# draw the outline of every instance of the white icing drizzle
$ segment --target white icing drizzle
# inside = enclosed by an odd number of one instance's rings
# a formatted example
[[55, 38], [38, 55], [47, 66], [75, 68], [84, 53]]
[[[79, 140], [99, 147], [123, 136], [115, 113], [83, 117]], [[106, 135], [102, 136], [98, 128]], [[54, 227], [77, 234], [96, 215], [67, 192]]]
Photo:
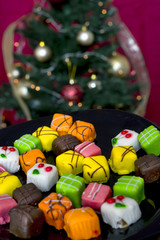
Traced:
[[90, 143], [80, 150], [80, 153], [83, 153], [84, 150], [90, 146], [94, 144], [94, 142], [93, 142], [91, 143]]
[[[134, 188], [132, 188], [132, 192], [135, 188], [138, 188], [138, 183], [139, 183], [141, 179], [139, 177], [138, 180], [134, 178], [136, 177], [132, 176], [131, 178], [127, 177], [129, 178], [122, 178], [115, 184], [126, 184], [126, 191], [130, 185], [134, 186]], [[127, 183], [124, 181], [122, 180], [129, 180], [129, 182]], [[133, 183], [134, 182], [136, 183]]]
[[[12, 199], [11, 196], [8, 196], [4, 197], [0, 197], [0, 200], [8, 199]], [[2, 194], [2, 196], [3, 196], [3, 195]]]
[[28, 136], [23, 137], [25, 136], [23, 136], [19, 139], [15, 141], [18, 143], [18, 147], [21, 143], [21, 146], [25, 145], [29, 147], [30, 151], [32, 149], [28, 142], [32, 143], [35, 149], [36, 146], [34, 142], [30, 140], [31, 138], [32, 140], [33, 136], [26, 135]]
[[[63, 118], [64, 120], [64, 114], [63, 116], [55, 117], [57, 118], [53, 119], [51, 125], [57, 128], [57, 125], [53, 124], [53, 123], [55, 120]], [[59, 128], [61, 129], [67, 127], [65, 126], [60, 126]], [[67, 116], [67, 119], [71, 118], [71, 116]]]
[[94, 199], [96, 195], [99, 191], [102, 185], [103, 184], [99, 184], [98, 188], [97, 189], [94, 193], [92, 197], [92, 201]]
[[[65, 179], [62, 179], [62, 177], [59, 181], [59, 183], [61, 183], [60, 187], [61, 189], [62, 185], [67, 185], [69, 187], [70, 186], [78, 190], [80, 189], [76, 187], [77, 186], [72, 185], [72, 183], [77, 182], [81, 184], [82, 185], [81, 181], [80, 181], [76, 179], [77, 177], [77, 175], [74, 179], [70, 177], [71, 175], [71, 174], [67, 176], [65, 176]], [[68, 179], [72, 180], [71, 183], [66, 183], [64, 182]]]

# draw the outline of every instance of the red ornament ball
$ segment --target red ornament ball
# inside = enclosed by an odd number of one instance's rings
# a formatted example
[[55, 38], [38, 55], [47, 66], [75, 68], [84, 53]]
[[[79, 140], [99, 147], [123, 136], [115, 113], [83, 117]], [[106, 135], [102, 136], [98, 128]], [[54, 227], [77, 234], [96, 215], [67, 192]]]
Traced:
[[78, 103], [81, 99], [83, 95], [83, 91], [81, 87], [79, 85], [75, 84], [71, 85], [72, 84], [67, 84], [69, 85], [64, 86], [61, 91], [61, 95], [65, 100], [72, 101]]

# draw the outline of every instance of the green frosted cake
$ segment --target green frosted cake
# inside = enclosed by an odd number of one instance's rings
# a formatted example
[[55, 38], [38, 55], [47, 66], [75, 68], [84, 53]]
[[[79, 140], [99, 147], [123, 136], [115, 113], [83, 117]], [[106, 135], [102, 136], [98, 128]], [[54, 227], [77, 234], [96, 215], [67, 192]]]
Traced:
[[121, 195], [135, 199], [140, 205], [141, 201], [145, 199], [144, 186], [144, 179], [140, 177], [132, 176], [123, 176], [118, 179], [118, 181], [114, 184], [113, 189], [113, 194], [114, 196]]
[[76, 176], [72, 174], [64, 174], [63, 177], [62, 175], [56, 185], [56, 192], [61, 194], [69, 198], [72, 202], [74, 208], [80, 208], [81, 206], [81, 197], [83, 190], [84, 192], [85, 186], [85, 182], [83, 178], [79, 176]]
[[22, 136], [19, 139], [15, 140], [14, 144], [14, 148], [15, 146], [18, 150], [20, 154], [20, 155], [24, 153], [33, 149], [37, 149], [35, 148], [42, 150], [42, 147], [41, 142], [39, 138], [31, 135], [32, 134], [26, 134]]
[[143, 150], [148, 154], [155, 154], [157, 157], [160, 153], [160, 133], [158, 129], [152, 125], [150, 126], [142, 131], [142, 132], [139, 133], [138, 138], [138, 139]]

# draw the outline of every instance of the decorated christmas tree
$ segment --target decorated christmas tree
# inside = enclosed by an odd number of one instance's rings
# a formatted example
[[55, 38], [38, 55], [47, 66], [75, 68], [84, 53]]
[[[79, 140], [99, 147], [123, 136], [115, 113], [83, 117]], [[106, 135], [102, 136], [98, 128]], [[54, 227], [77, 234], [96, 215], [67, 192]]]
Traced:
[[[90, 0], [86, 2], [85, 0], [69, 0], [51, 3], [47, 1], [38, 1], [34, 8], [32, 13], [22, 18], [15, 26], [14, 33], [18, 40], [14, 37], [13, 61], [12, 70], [8, 74], [11, 84], [3, 85], [0, 91], [0, 105], [5, 108], [14, 108], [22, 111], [28, 118], [36, 118], [41, 116], [53, 114], [55, 112], [66, 112], [87, 109], [99, 109], [104, 108], [121, 109], [129, 111], [134, 111], [141, 100], [139, 85], [136, 80], [136, 72], [130, 62], [118, 41], [117, 34], [120, 30], [116, 23], [113, 20], [117, 10], [112, 5], [110, 0]], [[26, 44], [29, 49], [29, 53], [25, 53]], [[14, 97], [12, 98], [12, 91]]]

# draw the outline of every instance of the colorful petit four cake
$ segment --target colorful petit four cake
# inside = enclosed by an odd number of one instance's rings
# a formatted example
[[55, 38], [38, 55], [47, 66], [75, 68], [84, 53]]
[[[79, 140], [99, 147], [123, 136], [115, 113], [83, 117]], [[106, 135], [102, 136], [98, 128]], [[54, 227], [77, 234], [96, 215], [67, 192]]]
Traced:
[[45, 126], [41, 126], [43, 127], [39, 127], [34, 133], [31, 134], [34, 136], [38, 137], [40, 139], [42, 146], [42, 151], [46, 151], [47, 152], [52, 150], [52, 142], [58, 137], [58, 133], [49, 127]]
[[21, 187], [22, 185], [18, 177], [14, 175], [11, 175], [9, 172], [5, 171], [6, 172], [1, 172], [0, 175], [0, 195], [3, 194], [7, 194], [11, 196], [12, 198], [13, 191], [17, 188]]
[[18, 150], [14, 147], [10, 146], [2, 146], [4, 147], [0, 147], [0, 164], [5, 167], [7, 171], [11, 173], [15, 173], [15, 172], [19, 171], [20, 167], [19, 162], [19, 154]]
[[99, 219], [97, 215], [93, 209], [89, 207], [85, 207], [81, 208], [75, 209], [70, 210], [66, 213], [64, 217], [64, 221], [65, 225], [64, 226], [64, 230], [66, 231], [67, 235], [69, 238], [78, 240], [85, 239], [89, 239], [98, 237], [101, 233], [100, 224]]
[[94, 142], [86, 141], [82, 143], [77, 145], [76, 147], [75, 145], [74, 151], [81, 154], [82, 156], [87, 157], [99, 155], [103, 155], [102, 154], [101, 150]]
[[64, 135], [57, 138], [53, 141], [52, 146], [53, 151], [55, 155], [59, 155], [69, 150], [74, 150], [75, 146], [79, 144], [80, 142], [76, 137], [71, 135], [72, 134], [66, 134], [68, 135]]
[[58, 180], [58, 173], [57, 168], [53, 165], [45, 163], [37, 163], [31, 168], [27, 171], [27, 183], [32, 183], [36, 185], [38, 189], [39, 189], [43, 192], [49, 191], [57, 182]]
[[83, 176], [87, 184], [91, 182], [105, 183], [109, 180], [110, 176], [110, 172], [108, 163], [106, 157], [102, 155], [98, 155], [100, 156], [95, 156], [84, 158], [83, 163]]
[[20, 154], [22, 154], [33, 149], [37, 148], [41, 150], [42, 150], [41, 142], [39, 138], [31, 135], [32, 134], [26, 134], [22, 136], [19, 139], [15, 140], [14, 144], [14, 148], [15, 146], [19, 151]]
[[17, 205], [17, 206], [13, 208], [9, 211], [10, 219], [10, 233], [11, 233], [17, 237], [19, 238], [28, 239], [32, 237], [35, 237], [41, 234], [44, 222], [44, 216], [42, 210], [36, 207], [29, 205]]
[[54, 130], [58, 132], [59, 136], [66, 135], [68, 132], [73, 123], [73, 119], [72, 116], [63, 114], [55, 113], [53, 116], [52, 120], [51, 125], [50, 127]]
[[134, 171], [135, 171], [135, 164], [134, 164], [137, 159], [137, 155], [133, 147], [131, 146], [119, 146], [117, 147], [113, 147], [112, 149], [110, 158], [108, 162], [113, 172], [120, 174], [118, 175], [128, 174]]
[[1, 164], [0, 166], [0, 173], [7, 171]]
[[87, 206], [93, 208], [95, 210], [100, 210], [101, 205], [105, 202], [106, 199], [111, 197], [112, 195], [112, 191], [110, 187], [111, 186], [95, 183], [90, 183], [84, 191], [82, 195], [82, 206]]
[[34, 150], [31, 150], [20, 155], [20, 162], [22, 169], [25, 173], [26, 175], [27, 173], [27, 171], [31, 168], [37, 163], [44, 162], [42, 163], [46, 163], [46, 159], [44, 154], [43, 154], [41, 150], [37, 149], [32, 149]]
[[63, 153], [56, 157], [56, 166], [58, 170], [59, 175], [61, 176], [65, 174], [66, 173], [71, 173], [75, 175], [82, 173], [82, 160], [85, 158], [82, 155], [71, 150], [68, 151]]
[[42, 200], [42, 193], [33, 183], [29, 183], [27, 184], [20, 186], [22, 187], [16, 188], [13, 192], [13, 197], [19, 205], [21, 205], [26, 204], [35, 206], [36, 205]]
[[123, 195], [120, 195], [107, 199], [107, 201], [101, 205], [101, 213], [103, 220], [105, 223], [110, 225], [114, 228], [116, 229], [119, 228], [123, 228], [127, 227], [132, 224], [138, 221], [141, 217], [141, 211], [138, 204], [136, 200], [133, 199], [128, 197], [124, 197]]
[[145, 199], [144, 186], [144, 182], [143, 178], [134, 176], [123, 176], [118, 179], [118, 181], [114, 184], [113, 189], [113, 194], [114, 196], [121, 195], [135, 199], [140, 205], [141, 201]]
[[153, 154], [147, 154], [149, 155], [145, 155], [136, 160], [135, 163], [136, 175], [141, 177], [143, 178], [145, 183], [151, 183], [159, 179], [160, 177], [160, 158], [157, 156]]
[[160, 153], [160, 133], [158, 129], [152, 125], [148, 127], [141, 132], [139, 133], [138, 138], [138, 139], [143, 150], [148, 154], [155, 154], [157, 157]]
[[2, 225], [10, 222], [10, 217], [8, 213], [10, 209], [16, 206], [17, 205], [16, 201], [9, 195], [7, 194], [3, 194], [1, 195], [0, 196], [0, 225]]
[[39, 203], [38, 207], [43, 211], [45, 218], [46, 223], [53, 226], [58, 230], [63, 229], [64, 225], [64, 216], [68, 210], [72, 209], [73, 208], [71, 200], [68, 198], [58, 193], [51, 193]]
[[86, 141], [90, 141], [93, 142], [96, 137], [96, 132], [94, 127], [93, 124], [87, 122], [76, 120], [78, 121], [75, 121], [69, 130], [68, 133], [71, 134], [76, 137], [82, 142]]
[[137, 152], [141, 147], [140, 148], [140, 144], [138, 140], [138, 133], [134, 131], [127, 129], [122, 130], [117, 136], [115, 136], [112, 140], [112, 145], [113, 147], [120, 146], [133, 146], [135, 151]]
[[72, 174], [63, 174], [65, 175], [61, 176], [56, 185], [56, 192], [61, 194], [69, 198], [72, 202], [74, 208], [78, 208], [81, 207], [81, 196], [85, 188], [85, 183], [83, 178], [79, 176], [76, 176]]

